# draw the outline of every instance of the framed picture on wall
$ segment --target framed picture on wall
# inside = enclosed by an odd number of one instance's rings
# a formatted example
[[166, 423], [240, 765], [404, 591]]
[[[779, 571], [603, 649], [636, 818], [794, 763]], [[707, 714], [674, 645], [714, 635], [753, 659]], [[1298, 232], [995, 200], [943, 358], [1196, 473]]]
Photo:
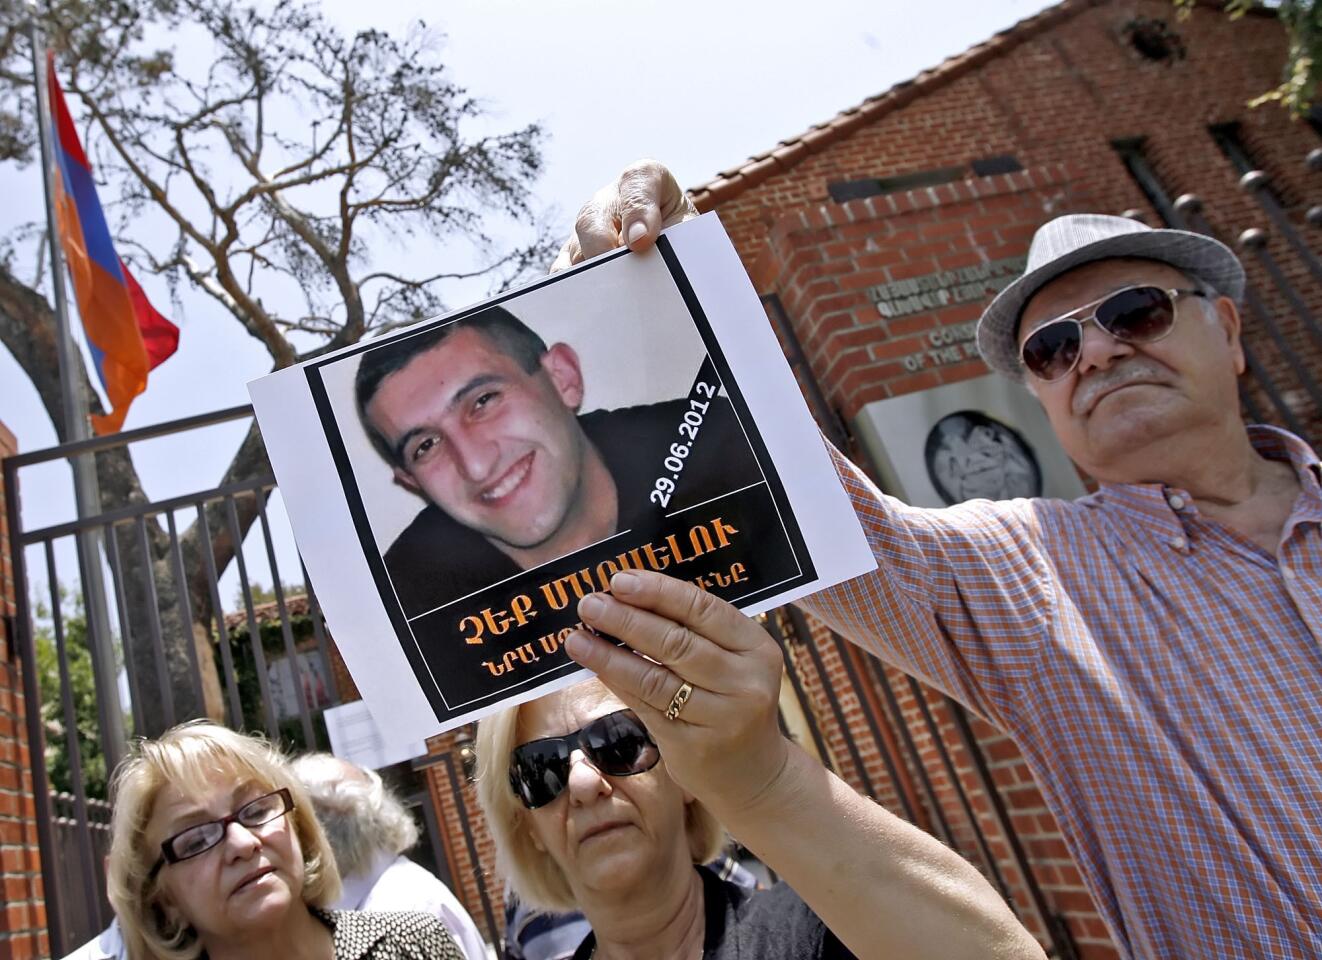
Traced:
[[915, 506], [940, 507], [978, 498], [997, 500], [1040, 496], [1074, 498], [1086, 492], [1076, 469], [1061, 448], [1040, 405], [1025, 388], [1003, 377], [989, 375], [866, 404], [854, 418], [854, 431], [876, 467], [884, 490]]

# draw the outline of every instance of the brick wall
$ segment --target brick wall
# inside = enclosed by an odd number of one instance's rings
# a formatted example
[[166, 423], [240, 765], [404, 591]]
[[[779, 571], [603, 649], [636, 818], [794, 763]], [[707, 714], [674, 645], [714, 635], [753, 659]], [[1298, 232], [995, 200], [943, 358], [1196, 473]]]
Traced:
[[940, 330], [977, 321], [984, 301], [959, 303], [886, 320], [866, 295], [867, 287], [946, 271], [955, 272], [991, 261], [1025, 255], [1032, 233], [1046, 217], [1089, 208], [1093, 197], [1078, 165], [1054, 165], [839, 204], [817, 204], [786, 212], [768, 233], [751, 274], [760, 288], [777, 294], [828, 400], [848, 421], [868, 402], [986, 374], [987, 368], [974, 351], [962, 351], [959, 361], [937, 364], [929, 354], [941, 339], [932, 335]]
[[[4, 490], [0, 485], [0, 892], [4, 909], [0, 910], [0, 960], [22, 960], [49, 955], [28, 747], [21, 674], [13, 625], [16, 591], [11, 564]], [[8, 429], [0, 423], [0, 460], [18, 451], [15, 439]]]
[[[1114, 141], [1143, 138], [1145, 157], [1171, 198], [1193, 192], [1205, 201], [1205, 215], [1219, 238], [1233, 246], [1246, 228], [1268, 229], [1268, 252], [1300, 289], [1314, 316], [1322, 312], [1322, 292], [1264, 210], [1239, 185], [1239, 174], [1214, 143], [1208, 125], [1238, 122], [1251, 159], [1267, 173], [1286, 202], [1290, 220], [1313, 242], [1303, 214], [1322, 194], [1322, 176], [1309, 172], [1303, 158], [1322, 141], [1307, 123], [1290, 121], [1278, 107], [1248, 109], [1246, 102], [1279, 82], [1287, 41], [1275, 17], [1254, 15], [1231, 23], [1214, 4], [1201, 5], [1187, 22], [1176, 22], [1171, 5], [1163, 0], [1068, 0], [1060, 5], [773, 150], [694, 192], [700, 208], [717, 210], [761, 290], [772, 292], [778, 285], [762, 261], [788, 213], [814, 218], [816, 211], [842, 212], [827, 194], [830, 183], [970, 165], [974, 159], [1011, 153], [1029, 170], [1073, 169], [1088, 210], [1117, 214], [1138, 209], [1152, 226], [1162, 221], [1113, 148]], [[1316, 436], [1322, 429], [1322, 417], [1299, 385], [1298, 369], [1322, 384], [1322, 351], [1255, 257], [1245, 258], [1252, 284], [1282, 329], [1279, 343], [1254, 311], [1245, 314], [1245, 339], [1283, 391], [1292, 410]], [[1146, 61], [1125, 38], [1124, 27], [1135, 16], [1167, 20], [1184, 41], [1185, 58], [1167, 63]], [[813, 371], [826, 384], [837, 386], [841, 377], [832, 367], [844, 350], [900, 351], [889, 330], [878, 336], [844, 340], [813, 357]], [[957, 237], [963, 252], [976, 257], [976, 237], [967, 232]], [[1251, 397], [1271, 416], [1269, 399], [1252, 383]], [[1036, 226], [1060, 210], [1045, 206], [1032, 218]], [[920, 389], [934, 380], [929, 377], [893, 389]], [[927, 236], [901, 238], [920, 247], [930, 242]], [[788, 308], [796, 327], [804, 320]]]
[[[503, 879], [496, 873], [494, 840], [487, 829], [483, 812], [478, 802], [475, 786], [465, 780], [456, 741], [457, 736], [468, 736], [468, 728], [461, 728], [428, 740], [429, 754], [434, 758], [449, 753], [452, 763], [439, 762], [427, 767], [427, 779], [432, 800], [446, 835], [448, 864], [453, 883], [453, 890], [485, 937], [495, 944], [503, 934]], [[481, 891], [484, 885], [497, 929], [492, 930], [483, 910]], [[478, 856], [474, 863], [464, 830], [466, 823]], [[456, 787], [460, 796], [456, 801]]]

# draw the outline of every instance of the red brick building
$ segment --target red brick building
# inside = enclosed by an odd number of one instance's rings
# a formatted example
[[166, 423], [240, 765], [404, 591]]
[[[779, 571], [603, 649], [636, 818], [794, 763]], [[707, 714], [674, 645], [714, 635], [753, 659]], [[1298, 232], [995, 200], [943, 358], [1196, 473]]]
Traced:
[[[0, 895], [0, 960], [27, 960], [49, 954], [34, 805], [30, 758], [27, 744], [25, 699], [14, 623], [16, 590], [10, 560], [10, 549], [4, 488], [0, 485]], [[16, 442], [11, 432], [0, 422], [0, 460], [17, 452]]]
[[[1305, 211], [1318, 190], [1304, 158], [1322, 143], [1310, 122], [1293, 122], [1276, 106], [1249, 109], [1246, 102], [1279, 83], [1286, 50], [1284, 30], [1270, 13], [1229, 21], [1218, 4], [1202, 4], [1183, 22], [1167, 2], [1068, 0], [746, 162], [691, 192], [701, 210], [717, 210], [764, 300], [825, 431], [847, 445], [857, 462], [873, 467], [871, 404], [980, 378], [988, 372], [972, 345], [972, 326], [992, 293], [1012, 277], [1036, 227], [1057, 214], [1082, 211], [1136, 215], [1150, 224], [1205, 230], [1235, 247], [1246, 229], [1266, 231], [1266, 247], [1243, 252], [1254, 292], [1245, 309], [1245, 340], [1256, 364], [1244, 382], [1245, 415], [1288, 425], [1317, 443], [1322, 437], [1322, 337], [1304, 314], [1322, 309], [1322, 276], [1291, 246], [1288, 227], [1311, 252], [1318, 249]], [[785, 629], [813, 639], [790, 646], [831, 764], [856, 786], [904, 815], [904, 794], [917, 822], [944, 837], [994, 878], [1032, 930], [1057, 951], [1094, 959], [1116, 954], [1015, 745], [975, 718], [967, 738], [950, 703], [801, 619], [796, 630], [786, 617]], [[1240, 180], [1249, 169], [1265, 170], [1285, 228]], [[1187, 193], [1202, 199], [1201, 220], [1196, 205], [1176, 200]]]

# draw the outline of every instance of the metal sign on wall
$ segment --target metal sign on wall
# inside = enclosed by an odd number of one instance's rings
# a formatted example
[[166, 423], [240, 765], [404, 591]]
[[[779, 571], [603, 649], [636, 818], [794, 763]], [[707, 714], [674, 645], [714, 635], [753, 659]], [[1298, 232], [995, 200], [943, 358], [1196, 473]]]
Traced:
[[980, 301], [1003, 288], [1024, 272], [1027, 257], [1021, 256], [993, 260], [967, 267], [897, 280], [867, 288], [865, 292], [883, 318], [891, 319], [966, 302]]
[[1056, 439], [1040, 405], [1023, 386], [995, 374], [866, 404], [854, 418], [853, 428], [876, 467], [884, 490], [913, 505], [940, 508], [974, 498], [1003, 499], [1039, 496], [1073, 498], [1086, 492], [1077, 472]]

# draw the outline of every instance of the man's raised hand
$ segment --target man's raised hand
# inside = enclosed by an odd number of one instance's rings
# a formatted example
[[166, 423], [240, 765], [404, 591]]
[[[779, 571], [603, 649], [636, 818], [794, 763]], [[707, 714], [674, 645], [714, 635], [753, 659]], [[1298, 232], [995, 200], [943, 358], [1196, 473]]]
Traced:
[[579, 211], [573, 233], [563, 245], [551, 269], [555, 273], [594, 256], [626, 244], [634, 251], [641, 251], [655, 242], [662, 229], [699, 215], [696, 209], [669, 169], [654, 160], [639, 160], [629, 165], [616, 181], [601, 188]]

